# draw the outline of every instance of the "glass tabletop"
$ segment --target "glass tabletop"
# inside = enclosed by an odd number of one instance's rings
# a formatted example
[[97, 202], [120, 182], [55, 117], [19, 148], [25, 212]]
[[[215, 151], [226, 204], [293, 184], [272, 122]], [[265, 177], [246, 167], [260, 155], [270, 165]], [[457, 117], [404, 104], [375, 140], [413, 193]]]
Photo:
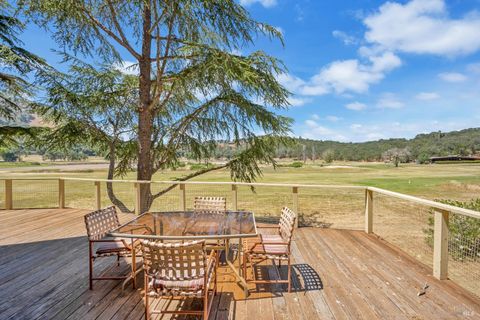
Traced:
[[169, 240], [202, 239], [239, 238], [251, 237], [255, 237], [257, 233], [255, 218], [253, 212], [235, 211], [229, 211], [218, 213], [183, 211], [170, 211], [168, 212], [148, 212], [143, 214], [113, 230], [108, 234], [115, 237], [155, 239]]

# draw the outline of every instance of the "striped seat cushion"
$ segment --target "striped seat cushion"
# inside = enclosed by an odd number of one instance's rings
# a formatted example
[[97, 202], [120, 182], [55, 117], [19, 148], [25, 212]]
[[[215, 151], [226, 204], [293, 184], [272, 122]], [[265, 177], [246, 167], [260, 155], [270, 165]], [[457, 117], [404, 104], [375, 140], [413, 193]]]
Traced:
[[130, 252], [130, 249], [126, 247], [123, 243], [119, 242], [105, 242], [97, 248], [96, 253], [97, 256], [102, 256], [106, 255], [122, 253], [126, 253]]
[[198, 278], [181, 280], [174, 280], [162, 278], [157, 278], [150, 280], [149, 285], [149, 296], [194, 296], [201, 297], [203, 293], [204, 289], [209, 287], [214, 274], [214, 266], [213, 264], [209, 271], [207, 280], [207, 284], [208, 285], [204, 286], [204, 278], [202, 274]]
[[[254, 258], [280, 259], [284, 260], [288, 259], [289, 251], [287, 245], [283, 244], [270, 244], [270, 242], [280, 242], [284, 242], [280, 235], [259, 235], [259, 237], [250, 239], [245, 239], [243, 244], [246, 251], [245, 253], [250, 256]], [[266, 244], [262, 242], [269, 242]]]
[[282, 237], [278, 234], [272, 234], [268, 235], [269, 234], [265, 235], [259, 235], [259, 237], [262, 241], [269, 242], [285, 242]]

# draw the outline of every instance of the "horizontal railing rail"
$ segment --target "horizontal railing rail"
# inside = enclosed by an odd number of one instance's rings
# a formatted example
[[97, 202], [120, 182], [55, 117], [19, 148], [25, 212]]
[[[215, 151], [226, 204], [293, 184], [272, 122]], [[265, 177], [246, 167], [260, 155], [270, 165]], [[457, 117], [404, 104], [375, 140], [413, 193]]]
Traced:
[[375, 187], [367, 187], [366, 189], [377, 193], [404, 200], [412, 202], [418, 204], [436, 209], [447, 211], [458, 214], [475, 218], [480, 218], [480, 212], [468, 209], [458, 207], [454, 206], [431, 200], [421, 198], [396, 192], [391, 191]]
[[[375, 194], [397, 199], [430, 208], [434, 214], [433, 233], [433, 275], [439, 279], [448, 279], [448, 261], [449, 215], [455, 214], [480, 220], [480, 212], [450, 205], [427, 199], [370, 186], [326, 184], [269, 183], [242, 182], [166, 181], [117, 180], [67, 177], [61, 178], [22, 178], [3, 178], [3, 200], [5, 209], [14, 209], [14, 191], [15, 182], [22, 184], [24, 188], [28, 188], [28, 181], [43, 181], [50, 183], [50, 188], [56, 189], [49, 193], [56, 193], [58, 208], [66, 208], [67, 183], [90, 183], [94, 193], [94, 207], [99, 209], [102, 205], [105, 196], [102, 192], [102, 183], [123, 184], [130, 184], [135, 187], [126, 192], [137, 213], [141, 201], [139, 185], [145, 184], [169, 186], [178, 193], [175, 197], [178, 207], [183, 210], [187, 210], [187, 192], [205, 191], [205, 189], [194, 189], [199, 186], [220, 186], [228, 188], [222, 190], [223, 194], [228, 194], [230, 198], [231, 208], [237, 211], [240, 198], [239, 190], [244, 186], [248, 187], [273, 189], [278, 188], [288, 190], [283, 196], [290, 194], [289, 201], [294, 211], [301, 215], [299, 190], [305, 190], [304, 194], [308, 193], [309, 199], [314, 199], [318, 194], [312, 193], [312, 189], [333, 190], [332, 197], [342, 189], [359, 196], [364, 196], [364, 206], [361, 210], [360, 218], [364, 219], [364, 232], [374, 234], [374, 223], [375, 215], [374, 204]], [[328, 196], [321, 199], [318, 203], [323, 203], [331, 200]], [[350, 201], [351, 198], [341, 198], [341, 201]], [[249, 205], [253, 206], [259, 203], [249, 202]], [[273, 201], [271, 205], [276, 206], [277, 202]], [[310, 210], [315, 214], [317, 210]], [[254, 211], [254, 208], [247, 208]], [[54, 181], [58, 181], [58, 186]]]

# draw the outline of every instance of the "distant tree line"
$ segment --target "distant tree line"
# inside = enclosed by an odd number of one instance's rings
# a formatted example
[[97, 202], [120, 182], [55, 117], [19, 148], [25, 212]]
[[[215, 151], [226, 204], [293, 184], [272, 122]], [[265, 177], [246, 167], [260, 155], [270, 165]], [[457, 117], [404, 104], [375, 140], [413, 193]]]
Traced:
[[[472, 155], [480, 153], [480, 128], [471, 128], [466, 130], [447, 132], [434, 132], [426, 134], [420, 134], [411, 139], [383, 139], [375, 141], [356, 143], [348, 143], [297, 138], [293, 144], [277, 147], [276, 152], [276, 158], [289, 158], [301, 160], [309, 159], [314, 160], [320, 159], [326, 162], [331, 162], [335, 160], [354, 161], [390, 161], [397, 165], [401, 162], [407, 162], [416, 161], [420, 163], [424, 163], [428, 162], [430, 157], [434, 156], [459, 155]], [[235, 153], [235, 148], [227, 143], [223, 143], [218, 145], [215, 155], [218, 158], [227, 158]]]
[[[419, 163], [427, 163], [432, 156], [461, 155], [466, 156], [480, 153], [480, 128], [470, 128], [465, 130], [449, 132], [434, 132], [427, 134], [420, 134], [412, 139], [391, 139], [357, 143], [345, 143], [333, 141], [326, 141], [297, 138], [292, 139], [292, 143], [280, 145], [275, 152], [276, 158], [289, 158], [303, 161], [307, 159], [315, 161], [320, 160], [329, 163], [335, 160], [352, 161], [388, 161], [396, 164], [415, 161]], [[60, 149], [56, 150], [26, 147], [21, 138], [10, 148], [6, 147], [0, 148], [0, 156], [6, 161], [19, 161], [23, 155], [36, 154], [42, 155], [43, 159], [52, 161], [59, 160], [67, 160], [72, 161], [85, 159], [89, 156], [102, 155], [98, 151], [81, 145], [64, 150]], [[240, 145], [231, 144], [227, 141], [217, 141], [212, 158], [228, 160], [233, 158], [245, 149]], [[176, 157], [197, 160], [194, 154], [178, 149]]]

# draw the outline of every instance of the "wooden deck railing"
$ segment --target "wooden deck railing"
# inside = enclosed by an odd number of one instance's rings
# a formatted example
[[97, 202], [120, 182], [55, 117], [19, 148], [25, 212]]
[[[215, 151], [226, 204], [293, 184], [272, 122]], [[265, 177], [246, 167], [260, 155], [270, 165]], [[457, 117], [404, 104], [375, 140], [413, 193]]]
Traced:
[[[90, 183], [94, 194], [94, 209], [101, 208], [103, 199], [102, 184], [109, 182], [117, 184], [133, 184], [135, 192], [130, 195], [136, 211], [140, 206], [140, 184], [174, 186], [178, 193], [179, 205], [180, 210], [187, 210], [187, 191], [194, 186], [202, 186], [206, 187], [221, 186], [229, 189], [231, 210], [237, 210], [239, 201], [239, 188], [245, 186], [256, 188], [264, 187], [269, 188], [279, 188], [287, 190], [291, 195], [290, 205], [295, 212], [302, 213], [299, 196], [300, 190], [315, 189], [330, 190], [334, 189], [353, 190], [357, 192], [365, 192], [364, 209], [364, 232], [369, 233], [375, 233], [374, 223], [375, 219], [375, 209], [374, 205], [376, 194], [404, 201], [429, 208], [434, 211], [433, 242], [433, 275], [439, 279], [447, 279], [449, 254], [448, 252], [449, 234], [448, 224], [450, 215], [455, 214], [480, 219], [480, 212], [457, 207], [417, 197], [368, 186], [334, 185], [292, 184], [260, 183], [216, 182], [208, 182], [190, 181], [186, 182], [170, 181], [148, 181], [126, 180], [84, 179], [79, 178], [41, 179], [24, 178], [26, 179], [4, 179], [3, 201], [5, 209], [9, 210], [14, 209], [14, 188], [16, 181], [26, 181], [35, 180], [48, 181], [52, 184], [58, 183], [58, 208], [66, 208], [66, 183]], [[255, 211], [255, 207], [247, 209]]]

